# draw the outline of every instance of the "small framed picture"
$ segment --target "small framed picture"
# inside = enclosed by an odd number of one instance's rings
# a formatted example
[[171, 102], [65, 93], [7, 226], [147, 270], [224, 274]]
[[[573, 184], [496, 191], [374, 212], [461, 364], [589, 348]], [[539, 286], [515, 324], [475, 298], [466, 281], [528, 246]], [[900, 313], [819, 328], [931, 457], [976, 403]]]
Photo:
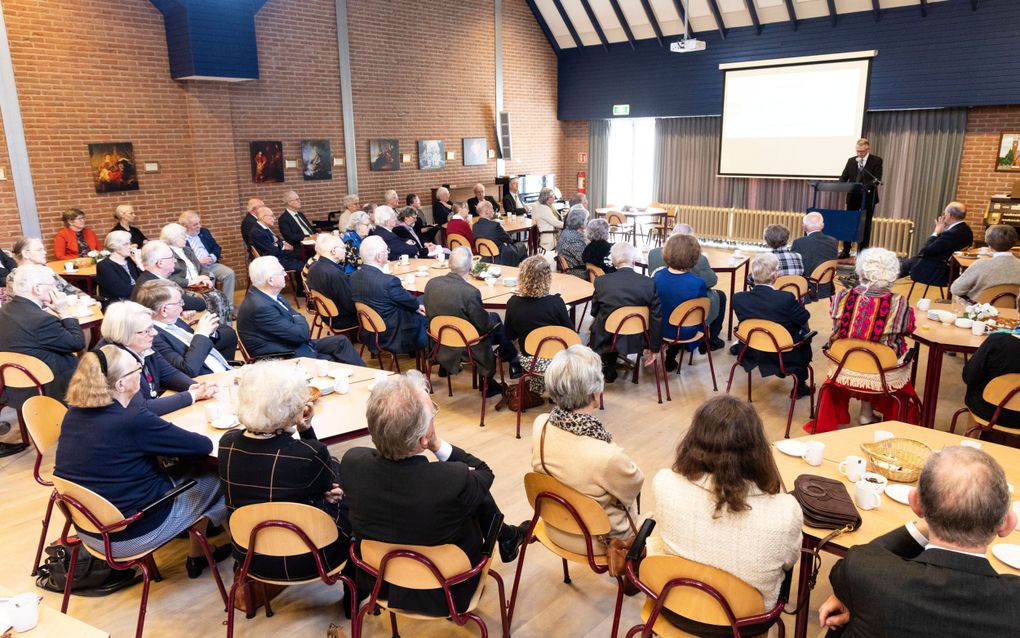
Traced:
[[463, 164], [466, 166], [481, 166], [487, 164], [487, 140], [483, 137], [477, 138], [463, 138]]
[[995, 168], [996, 171], [1009, 172], [1020, 172], [1020, 132], [1001, 132], [1000, 143]]
[[332, 170], [333, 162], [330, 139], [320, 139], [316, 140], [301, 140], [302, 158], [302, 172], [305, 180], [327, 180], [332, 179]]
[[113, 143], [96, 143], [88, 145], [92, 173], [96, 193], [104, 193], [122, 191], [138, 190], [139, 187], [132, 142], [115, 142]]
[[284, 161], [281, 141], [251, 141], [249, 147], [252, 179], [253, 183], [284, 183]]
[[373, 139], [369, 140], [370, 148], [371, 171], [397, 171], [400, 167], [400, 162], [399, 139], [386, 138], [384, 139]]
[[417, 142], [418, 150], [418, 162], [420, 170], [436, 170], [445, 168], [447, 155], [445, 148], [445, 144], [443, 140], [421, 140]]

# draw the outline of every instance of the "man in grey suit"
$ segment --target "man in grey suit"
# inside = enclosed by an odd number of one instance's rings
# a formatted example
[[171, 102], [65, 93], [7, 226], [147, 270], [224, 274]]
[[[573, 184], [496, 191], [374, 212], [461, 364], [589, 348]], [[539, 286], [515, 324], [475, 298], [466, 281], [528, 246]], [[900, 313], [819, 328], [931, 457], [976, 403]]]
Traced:
[[[472, 357], [476, 364], [480, 375], [489, 379], [487, 396], [495, 396], [502, 391], [502, 386], [494, 380], [495, 368], [495, 359], [492, 353], [492, 343], [498, 344], [500, 359], [509, 362], [512, 379], [521, 375], [518, 353], [511, 340], [507, 339], [503, 333], [502, 323], [497, 314], [488, 312], [484, 308], [479, 290], [467, 281], [472, 264], [472, 253], [465, 247], [458, 247], [451, 254], [449, 262], [451, 272], [445, 276], [431, 280], [425, 287], [424, 301], [429, 321], [438, 316], [452, 316], [467, 320], [482, 336], [489, 332], [490, 336], [471, 348]], [[456, 372], [460, 364], [462, 349], [442, 346], [436, 356], [441, 366], [448, 372]]]
[[1017, 522], [1006, 477], [1000, 465], [987, 453], [970, 447], [949, 446], [931, 456], [922, 471], [917, 488], [909, 493], [909, 506], [920, 519], [884, 535], [867, 544], [855, 546], [832, 568], [830, 579], [834, 594], [819, 607], [819, 623], [830, 628], [829, 636], [881, 638], [906, 638], [926, 636], [980, 637], [1016, 635], [1020, 624], [1020, 577], [997, 573], [985, 555], [994, 538], [1011, 535]]
[[[824, 218], [820, 213], [810, 212], [803, 217], [804, 236], [792, 241], [792, 251], [798, 253], [802, 256], [804, 272], [804, 276], [810, 276], [818, 266], [824, 262], [837, 259], [839, 251], [838, 246], [838, 240], [823, 233], [824, 227]], [[833, 286], [831, 282], [820, 286], [816, 294], [819, 299], [831, 297], [833, 293]]]
[[483, 200], [477, 207], [479, 218], [471, 228], [476, 241], [480, 239], [487, 239], [495, 243], [500, 252], [499, 256], [495, 258], [496, 263], [516, 267], [528, 254], [527, 245], [523, 242], [514, 242], [513, 238], [505, 231], [499, 223], [493, 220], [493, 210], [491, 205], [487, 200]]

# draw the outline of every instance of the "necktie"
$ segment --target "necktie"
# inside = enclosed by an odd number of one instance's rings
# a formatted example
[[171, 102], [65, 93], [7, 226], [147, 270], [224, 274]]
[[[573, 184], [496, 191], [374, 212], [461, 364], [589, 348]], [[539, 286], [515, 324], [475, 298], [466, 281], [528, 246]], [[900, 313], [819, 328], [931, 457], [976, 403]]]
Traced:
[[863, 169], [864, 165], [864, 161], [862, 158], [858, 158], [857, 162], [858, 164], [858, 169], [861, 170]]
[[301, 228], [305, 235], [309, 235], [313, 234], [311, 229], [304, 221], [298, 213], [294, 213], [293, 215], [296, 220]]
[[[229, 364], [219, 351], [213, 348], [207, 356], [203, 364], [213, 372], [222, 372], [230, 369]], [[166, 326], [166, 331], [181, 341], [190, 348], [190, 346], [195, 335], [175, 324]]]

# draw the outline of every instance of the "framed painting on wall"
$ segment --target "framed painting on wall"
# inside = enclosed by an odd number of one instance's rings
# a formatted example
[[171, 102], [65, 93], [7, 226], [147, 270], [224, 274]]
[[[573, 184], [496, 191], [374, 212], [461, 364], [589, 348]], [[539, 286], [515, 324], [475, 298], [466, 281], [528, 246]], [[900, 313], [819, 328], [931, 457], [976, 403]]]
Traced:
[[391, 138], [369, 139], [370, 149], [370, 166], [372, 171], [397, 171], [400, 167], [400, 163], [399, 140]]
[[465, 166], [481, 166], [487, 164], [487, 140], [483, 137], [478, 138], [463, 138], [463, 162]]
[[332, 179], [332, 158], [330, 141], [323, 139], [318, 140], [302, 140], [301, 144], [302, 152], [302, 172], [305, 180], [327, 180]]
[[996, 171], [1010, 172], [1020, 172], [1020, 132], [1015, 131], [1011, 132], [1001, 132], [1000, 143], [995, 168]]
[[284, 183], [284, 163], [282, 142], [276, 141], [250, 141], [250, 156], [252, 180], [255, 183]]
[[419, 169], [424, 170], [435, 170], [445, 168], [446, 162], [445, 143], [441, 140], [426, 140], [417, 142], [418, 148], [418, 161]]
[[133, 146], [131, 142], [114, 142], [112, 143], [96, 143], [88, 145], [91, 168], [96, 192], [103, 193], [135, 190], [139, 189], [133, 151]]

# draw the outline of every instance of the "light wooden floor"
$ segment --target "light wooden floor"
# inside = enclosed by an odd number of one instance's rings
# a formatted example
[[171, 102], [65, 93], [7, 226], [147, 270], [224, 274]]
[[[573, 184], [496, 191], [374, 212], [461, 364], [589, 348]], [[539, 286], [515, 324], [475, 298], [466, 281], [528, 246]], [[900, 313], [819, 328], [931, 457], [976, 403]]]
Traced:
[[[603, 421], [650, 479], [660, 468], [671, 465], [675, 443], [687, 428], [694, 409], [713, 393], [706, 357], [696, 355], [694, 368], [684, 367], [682, 377], [671, 376], [673, 402], [657, 405], [653, 378], [644, 375], [636, 387], [623, 378], [606, 388]], [[536, 543], [528, 552], [513, 630], [518, 637], [561, 637], [608, 636], [611, 626], [615, 588], [613, 580], [595, 575], [578, 565], [571, 569], [572, 585], [563, 584], [559, 560]], [[522, 475], [530, 470], [530, 424], [539, 411], [533, 410], [522, 423], [522, 440], [513, 439], [514, 414], [489, 412], [484, 429], [478, 427], [478, 392], [471, 391], [468, 373], [455, 378], [453, 399], [438, 384], [435, 399], [442, 407], [437, 426], [442, 436], [484, 459], [495, 471], [494, 497], [511, 523], [531, 517], [522, 486]], [[165, 580], [152, 586], [146, 624], [147, 636], [216, 636], [225, 634], [223, 611], [207, 571], [200, 580], [188, 580], [183, 568], [185, 542], [174, 542], [156, 554]], [[37, 591], [28, 573], [49, 491], [32, 481], [33, 453], [0, 459], [0, 503], [4, 503], [0, 541], [5, 557], [0, 575], [0, 586], [16, 592]], [[332, 621], [350, 633], [338, 605], [339, 591], [316, 584], [292, 588], [274, 602], [275, 617], [246, 620], [238, 614], [237, 636], [323, 636]], [[117, 636], [133, 635], [141, 587], [135, 587], [104, 598], [72, 598], [69, 613]], [[788, 405], [789, 380], [762, 379], [754, 377], [754, 402], [773, 440], [782, 437]], [[951, 413], [962, 405], [961, 358], [946, 358], [937, 426], [946, 430]], [[446, 621], [420, 622], [401, 621], [402, 636], [477, 636], [475, 628], [458, 628]], [[816, 375], [823, 379], [827, 368], [818, 350], [831, 331], [826, 302], [811, 304], [812, 327], [820, 333], [815, 345]], [[494, 635], [500, 635], [495, 587], [486, 589], [479, 610]], [[816, 606], [831, 593], [826, 578], [833, 559], [828, 556], [812, 600], [812, 625], [809, 636], [818, 635]], [[637, 597], [624, 600], [621, 635], [637, 622], [642, 600]], [[734, 357], [720, 350], [714, 359], [721, 393]], [[386, 616], [369, 617], [366, 624], [367, 636], [389, 636]], [[792, 435], [797, 436], [809, 413], [806, 398], [798, 402]], [[367, 439], [330, 447], [338, 458], [352, 446], [370, 444]], [[515, 565], [498, 565], [494, 567], [503, 575], [509, 592]], [[645, 490], [642, 515], [653, 512], [655, 505], [651, 490]], [[745, 396], [746, 375], [738, 374], [733, 388], [736, 396]], [[59, 608], [59, 594], [44, 593], [45, 604]], [[919, 369], [922, 383], [926, 351], [922, 349]], [[221, 573], [229, 579], [229, 561], [221, 564]], [[51, 540], [58, 531], [59, 520], [51, 529]], [[788, 632], [794, 628], [791, 616], [786, 619]]]

